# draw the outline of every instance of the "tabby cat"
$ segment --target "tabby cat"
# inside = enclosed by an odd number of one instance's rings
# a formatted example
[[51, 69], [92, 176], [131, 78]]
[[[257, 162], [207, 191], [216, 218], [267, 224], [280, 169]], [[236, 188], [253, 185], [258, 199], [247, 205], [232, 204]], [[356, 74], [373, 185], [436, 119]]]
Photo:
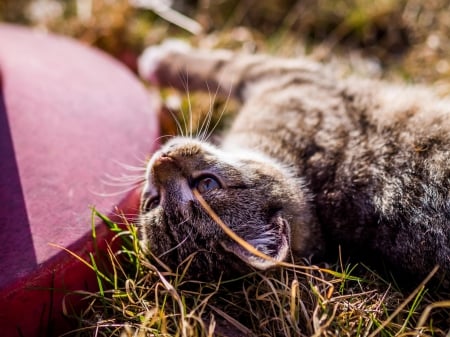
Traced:
[[[376, 258], [407, 275], [423, 277], [436, 265], [440, 266], [441, 276], [450, 270], [450, 102], [438, 98], [426, 89], [396, 86], [381, 82], [354, 78], [336, 79], [320, 65], [304, 59], [284, 59], [261, 55], [247, 55], [225, 51], [206, 51], [191, 49], [170, 43], [148, 49], [140, 58], [140, 72], [143, 77], [162, 86], [173, 86], [184, 91], [187, 78], [190, 90], [208, 90], [237, 98], [242, 104], [239, 114], [219, 145], [211, 145], [206, 140], [187, 137], [175, 137], [154, 154], [148, 164], [141, 208], [140, 223], [141, 241], [162, 261], [173, 268], [191, 259], [190, 276], [202, 279], [216, 279], [221, 276], [232, 277], [247, 272], [249, 268], [266, 269], [286, 260], [290, 261], [336, 254], [338, 245], [344, 254], [363, 260]], [[197, 190], [214, 211], [235, 233], [271, 259], [265, 259], [250, 252], [228, 236], [202, 207], [192, 190]]]

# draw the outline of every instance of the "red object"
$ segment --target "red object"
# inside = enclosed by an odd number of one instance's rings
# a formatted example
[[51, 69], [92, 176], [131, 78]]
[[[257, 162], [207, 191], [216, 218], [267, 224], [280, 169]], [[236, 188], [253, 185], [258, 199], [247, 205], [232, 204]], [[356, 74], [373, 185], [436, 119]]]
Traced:
[[[65, 247], [84, 257], [91, 249], [91, 205], [106, 215], [112, 212], [119, 203], [124, 213], [133, 214], [137, 209], [138, 192], [108, 196], [101, 196], [119, 190], [107, 185], [108, 175], [117, 177], [127, 173], [119, 163], [140, 166], [156, 145], [158, 124], [154, 108], [145, 89], [129, 70], [107, 55], [66, 38], [40, 33], [28, 29], [0, 24], [0, 272], [0, 324], [2, 336], [49, 336], [61, 332], [64, 326], [61, 305], [65, 290], [95, 288], [95, 274], [66, 252], [49, 244], [53, 243]], [[97, 229], [101, 249], [108, 234], [105, 226], [100, 224]]]

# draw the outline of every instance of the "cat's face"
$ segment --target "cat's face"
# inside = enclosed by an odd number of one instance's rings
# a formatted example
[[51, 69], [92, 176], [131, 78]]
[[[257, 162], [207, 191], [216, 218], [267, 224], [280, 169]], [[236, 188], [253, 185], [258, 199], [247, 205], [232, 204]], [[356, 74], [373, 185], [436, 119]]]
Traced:
[[202, 142], [187, 138], [175, 138], [154, 154], [148, 165], [141, 203], [140, 230], [141, 240], [145, 248], [149, 248], [156, 257], [175, 270], [179, 264], [193, 256], [193, 260], [188, 274], [193, 277], [217, 279], [223, 271], [228, 276], [237, 275], [247, 270], [249, 265], [261, 269], [265, 269], [273, 265], [275, 261], [268, 261], [254, 256], [225, 234], [219, 226], [202, 207], [191, 190], [197, 189], [204, 199], [223, 221], [238, 235], [262, 252], [279, 261], [284, 260], [289, 252], [291, 226], [303, 221], [302, 217], [308, 212], [306, 198], [302, 195], [299, 181], [289, 176], [286, 170], [274, 164], [269, 160], [253, 153], [247, 153], [240, 151], [229, 153]]

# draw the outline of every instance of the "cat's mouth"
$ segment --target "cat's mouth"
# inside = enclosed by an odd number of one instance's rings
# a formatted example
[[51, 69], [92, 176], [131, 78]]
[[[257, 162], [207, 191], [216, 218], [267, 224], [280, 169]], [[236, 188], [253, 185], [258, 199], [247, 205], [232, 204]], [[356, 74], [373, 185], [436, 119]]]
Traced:
[[231, 252], [246, 263], [258, 269], [264, 270], [276, 265], [285, 260], [288, 254], [290, 245], [290, 228], [288, 223], [278, 211], [270, 220], [270, 224], [264, 224], [268, 229], [261, 233], [256, 234], [253, 232], [248, 233], [250, 237], [240, 236], [224, 223], [221, 219], [206, 202], [198, 191], [194, 188], [193, 194], [205, 211], [223, 232], [226, 237], [220, 240], [220, 244], [226, 251]]
[[272, 238], [273, 240], [272, 248], [276, 248], [269, 250], [265, 245], [255, 245], [249, 239], [244, 246], [241, 242], [237, 242], [231, 239], [222, 240], [220, 244], [225, 250], [232, 253], [247, 264], [253, 267], [261, 270], [265, 270], [274, 266], [285, 260], [289, 251], [289, 245], [288, 238], [285, 234], [280, 236]]

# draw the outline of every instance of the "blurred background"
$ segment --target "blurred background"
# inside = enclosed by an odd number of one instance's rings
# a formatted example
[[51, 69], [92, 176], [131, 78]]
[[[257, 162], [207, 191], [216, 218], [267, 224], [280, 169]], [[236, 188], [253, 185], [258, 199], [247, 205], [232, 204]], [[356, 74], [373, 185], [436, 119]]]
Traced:
[[429, 84], [443, 95], [450, 94], [450, 0], [280, 0], [276, 1], [260, 0], [64, 0], [0, 0], [0, 21], [19, 24], [76, 38], [86, 44], [98, 47], [115, 57], [132, 69], [136, 70], [136, 58], [147, 45], [158, 43], [168, 37], [188, 39], [192, 44], [204, 47], [242, 49], [252, 52], [260, 51], [274, 54], [294, 56], [306, 54], [317, 60], [335, 63], [342, 72], [355, 72], [366, 76]]
[[[75, 38], [85, 44], [97, 47], [110, 54], [135, 72], [137, 58], [146, 46], [159, 43], [167, 38], [181, 38], [196, 46], [208, 48], [226, 48], [250, 52], [262, 52], [285, 56], [307, 56], [321, 62], [331, 63], [337, 75], [355, 74], [372, 78], [381, 78], [397, 82], [427, 84], [443, 96], [450, 95], [450, 0], [276, 0], [72, 0], [0, 0], [0, 21], [29, 26], [37, 30], [56, 33]], [[199, 123], [211, 110], [227, 112], [223, 115], [215, 113], [212, 125], [220, 118], [219, 130], [227, 125], [237, 108], [227, 100], [215, 99], [212, 105], [208, 95], [198, 93], [187, 97], [174, 91], [166, 90], [161, 93], [165, 103], [159, 113], [161, 133], [167, 135], [177, 134], [175, 118], [181, 121], [182, 127], [186, 128], [187, 115], [194, 115], [194, 125]]]
[[442, 94], [450, 94], [450, 0], [282, 0], [274, 1], [252, 0], [71, 0], [0, 0], [0, 21], [20, 24], [73, 37], [87, 44], [99, 47], [120, 60], [132, 69], [136, 68], [136, 58], [146, 45], [158, 43], [168, 37], [176, 37], [188, 39], [195, 45], [241, 49], [293, 56], [306, 54], [320, 61], [337, 62], [343, 69], [379, 77], [397, 78], [402, 80], [432, 84]]

